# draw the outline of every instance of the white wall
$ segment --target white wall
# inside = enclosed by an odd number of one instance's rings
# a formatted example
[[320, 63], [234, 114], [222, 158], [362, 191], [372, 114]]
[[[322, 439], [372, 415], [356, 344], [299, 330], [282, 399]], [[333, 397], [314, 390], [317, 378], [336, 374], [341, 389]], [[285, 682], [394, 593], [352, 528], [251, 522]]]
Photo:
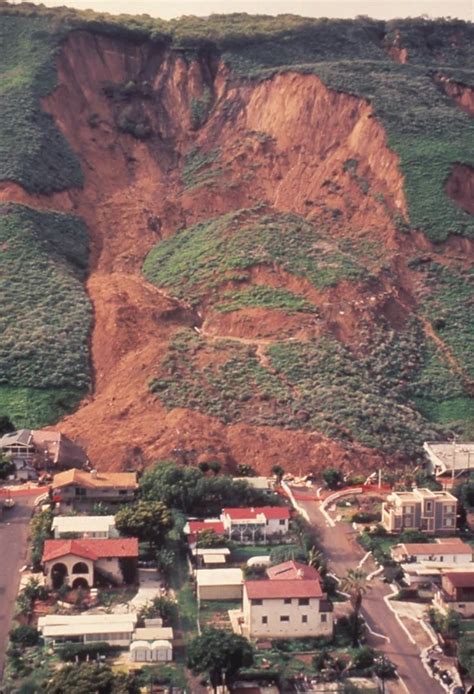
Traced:
[[[244, 589], [243, 610], [245, 624], [244, 628], [251, 637], [269, 636], [282, 638], [327, 635], [332, 634], [333, 622], [333, 613], [319, 613], [319, 607], [320, 600], [316, 598], [311, 598], [308, 605], [299, 605], [299, 601], [296, 597], [291, 599], [291, 604], [285, 604], [283, 599], [262, 599], [262, 605], [252, 605]], [[281, 621], [281, 616], [288, 616], [290, 621]], [[303, 616], [307, 616], [307, 622], [303, 622]], [[263, 617], [267, 618], [267, 624], [263, 623]]]

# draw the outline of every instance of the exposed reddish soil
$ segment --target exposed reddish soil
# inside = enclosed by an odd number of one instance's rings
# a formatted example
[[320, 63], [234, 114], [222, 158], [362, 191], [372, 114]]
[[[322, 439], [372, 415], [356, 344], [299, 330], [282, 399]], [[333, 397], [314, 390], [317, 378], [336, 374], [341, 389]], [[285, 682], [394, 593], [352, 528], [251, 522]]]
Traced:
[[474, 89], [466, 85], [454, 81], [442, 74], [438, 74], [435, 79], [437, 83], [446, 94], [455, 101], [460, 108], [471, 116], [474, 116]]
[[[1, 184], [0, 199], [78, 213], [89, 226], [92, 250], [91, 272], [86, 286], [94, 308], [95, 323], [92, 338], [94, 391], [75, 412], [57, 425], [67, 435], [83, 443], [95, 465], [103, 469], [119, 469], [135, 460], [146, 462], [187, 451], [193, 460], [212, 453], [228, 464], [250, 462], [263, 473], [277, 463], [294, 472], [340, 463], [366, 470], [382, 463], [379, 454], [354, 444], [350, 450], [320, 434], [238, 424], [226, 426], [208, 416], [180, 408], [167, 412], [148, 387], [175, 331], [183, 325], [201, 326], [201, 317], [144, 280], [140, 269], [147, 252], [162, 238], [174, 233], [177, 228], [226, 212], [263, 202], [277, 211], [292, 211], [324, 222], [335, 236], [348, 227], [355, 236], [365, 233], [384, 247], [396, 269], [407, 246], [406, 236], [401, 242], [391, 220], [391, 211], [406, 215], [403, 181], [396, 156], [387, 146], [385, 133], [366, 101], [328, 90], [317, 77], [289, 72], [256, 84], [232, 84], [224, 67], [196, 61], [189, 63], [154, 46], [128, 44], [79, 32], [69, 37], [58, 59], [59, 88], [43, 102], [81, 159], [85, 180], [83, 189], [47, 197], [29, 196], [13, 183]], [[286, 336], [304, 339], [328, 329], [348, 344], [356, 342], [360, 324], [381, 317], [396, 327], [403, 324], [411, 300], [381, 278], [372, 288], [344, 282], [337, 289], [318, 293], [309, 283], [281, 271], [256, 268], [249, 274], [252, 282], [285, 287], [308, 298], [317, 307], [318, 315], [288, 316], [276, 311], [247, 310], [235, 315], [211, 312], [204, 317], [204, 335], [211, 339], [230, 337], [258, 345], [258, 356], [264, 364], [266, 342]], [[122, 83], [132, 79], [151, 82], [156, 99], [141, 102], [155, 134], [142, 142], [116, 130], [117, 105], [103, 94], [105, 82]], [[184, 154], [197, 145], [204, 150], [219, 149], [220, 174], [212, 184], [184, 191], [180, 174]], [[207, 123], [197, 133], [192, 129], [191, 105], [207, 88], [216, 100]]]

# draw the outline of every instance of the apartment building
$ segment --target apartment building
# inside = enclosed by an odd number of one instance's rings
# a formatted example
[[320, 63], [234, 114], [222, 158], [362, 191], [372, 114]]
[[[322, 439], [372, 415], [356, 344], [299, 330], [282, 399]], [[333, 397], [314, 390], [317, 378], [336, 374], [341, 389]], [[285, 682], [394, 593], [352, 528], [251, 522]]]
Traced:
[[457, 499], [448, 491], [433, 491], [425, 488], [404, 492], [396, 492], [389, 495], [386, 502], [382, 504], [381, 524], [390, 533], [397, 533], [407, 530], [417, 530], [432, 535], [453, 533], [456, 529], [457, 509]]

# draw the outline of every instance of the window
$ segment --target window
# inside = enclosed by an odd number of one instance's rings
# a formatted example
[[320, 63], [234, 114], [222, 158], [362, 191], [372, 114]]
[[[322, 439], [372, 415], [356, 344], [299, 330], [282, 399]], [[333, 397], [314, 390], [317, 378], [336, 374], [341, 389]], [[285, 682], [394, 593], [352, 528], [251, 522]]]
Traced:
[[285, 598], [284, 600], [284, 604], [291, 604], [292, 602], [291, 598]]
[[299, 606], [308, 606], [309, 604], [309, 598], [300, 598], [298, 601]]
[[428, 501], [427, 503], [426, 501], [426, 512], [431, 513], [433, 508], [433, 503], [432, 501]]
[[287, 615], [281, 615], [280, 618], [280, 622], [288, 622], [290, 621], [290, 617]]
[[128, 494], [128, 490], [119, 490], [119, 495], [126, 495]]
[[266, 616], [262, 616], [262, 624], [268, 624], [268, 617]]
[[285, 521], [286, 520], [283, 519], [279, 520], [279, 525], [285, 525]]
[[454, 518], [445, 518], [443, 522], [443, 523], [445, 527], [453, 527]]
[[307, 623], [308, 621], [308, 615], [302, 615], [302, 623]]
[[251, 602], [253, 606], [259, 606], [263, 605], [263, 600], [261, 599], [252, 599]]
[[323, 613], [322, 615], [321, 613], [321, 623], [326, 623], [327, 621], [327, 614]]
[[78, 496], [86, 496], [86, 489], [84, 488], [76, 487], [75, 490], [75, 495]]

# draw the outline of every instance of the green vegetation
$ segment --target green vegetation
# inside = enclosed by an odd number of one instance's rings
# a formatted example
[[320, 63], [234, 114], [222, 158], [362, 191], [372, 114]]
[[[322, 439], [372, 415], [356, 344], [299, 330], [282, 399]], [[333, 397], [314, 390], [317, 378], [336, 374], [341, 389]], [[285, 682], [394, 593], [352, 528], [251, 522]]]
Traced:
[[242, 276], [242, 272], [256, 265], [277, 266], [292, 274], [306, 278], [316, 287], [322, 289], [334, 286], [343, 279], [360, 280], [367, 276], [364, 268], [353, 260], [352, 256], [339, 250], [337, 244], [328, 234], [318, 230], [303, 218], [294, 214], [261, 214], [257, 208], [232, 213], [207, 221], [180, 232], [162, 242], [151, 251], [145, 261], [143, 271], [148, 280], [160, 286], [170, 288], [176, 297], [185, 298], [196, 304], [213, 288], [234, 279], [237, 271]]
[[255, 308], [279, 309], [291, 314], [297, 312], [316, 313], [316, 308], [302, 297], [284, 289], [274, 288], [262, 285], [255, 285], [239, 291], [231, 292], [227, 292], [222, 295], [223, 303], [218, 304], [214, 307], [222, 313], [226, 313], [239, 310], [246, 307]]
[[[357, 357], [333, 338], [326, 337], [310, 342], [278, 342], [266, 349], [272, 370], [261, 366], [254, 347], [230, 342], [208, 344], [191, 330], [183, 330], [178, 332], [151, 388], [168, 408], [187, 407], [215, 416], [225, 423], [243, 421], [258, 425], [268, 425], [294, 429], [316, 429], [341, 440], [350, 441], [356, 439], [368, 446], [404, 456], [420, 455], [422, 441], [437, 438], [437, 428], [425, 421], [410, 401], [410, 390], [419, 368], [417, 356], [419, 332], [413, 331], [397, 335], [391, 333], [381, 334], [366, 347], [366, 355]], [[198, 368], [197, 354], [206, 357], [207, 366]], [[220, 350], [226, 349], [227, 360], [223, 363]]]
[[219, 155], [219, 150], [212, 150], [208, 152], [203, 152], [199, 147], [195, 147], [185, 155], [182, 176], [182, 181], [185, 189], [189, 189], [211, 184], [220, 170], [220, 166], [213, 166], [218, 163]]
[[2, 246], [0, 292], [3, 298], [0, 314], [0, 329], [2, 336], [0, 351], [0, 403], [15, 425], [39, 426], [50, 423], [75, 406], [90, 386], [89, 346], [88, 342], [91, 323], [91, 308], [83, 287], [88, 259], [88, 241], [86, 228], [79, 219], [70, 215], [48, 212], [38, 212], [20, 205], [2, 205], [0, 219], [0, 242]]
[[0, 92], [2, 100], [2, 122], [0, 130], [0, 180], [14, 180], [31, 192], [48, 193], [82, 185], [82, 175], [77, 157], [72, 151], [64, 137], [56, 127], [51, 116], [41, 109], [40, 99], [46, 96], [55, 88], [57, 80], [54, 59], [61, 37], [57, 30], [57, 25], [48, 18], [35, 13], [29, 16], [22, 13], [10, 13], [2, 8], [0, 27], [0, 43], [2, 47], [2, 56], [0, 74]]

